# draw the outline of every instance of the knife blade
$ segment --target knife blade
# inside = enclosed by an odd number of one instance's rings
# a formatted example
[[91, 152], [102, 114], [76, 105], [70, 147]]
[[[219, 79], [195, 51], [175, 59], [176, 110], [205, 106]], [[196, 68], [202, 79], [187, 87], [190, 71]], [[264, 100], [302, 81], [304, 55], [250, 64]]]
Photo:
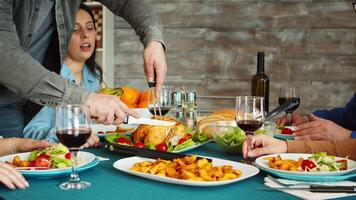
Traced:
[[126, 115], [123, 122], [125, 124], [142, 124], [151, 125], [168, 126], [173, 126], [177, 123], [174, 122], [171, 122], [160, 120], [144, 118], [135, 118], [131, 116], [127, 115]]
[[331, 186], [315, 185], [311, 185], [308, 187], [282, 187], [266, 188], [262, 188], [269, 190], [269, 189], [282, 190], [309, 190], [310, 192], [314, 192], [333, 193], [356, 193], [356, 186]]

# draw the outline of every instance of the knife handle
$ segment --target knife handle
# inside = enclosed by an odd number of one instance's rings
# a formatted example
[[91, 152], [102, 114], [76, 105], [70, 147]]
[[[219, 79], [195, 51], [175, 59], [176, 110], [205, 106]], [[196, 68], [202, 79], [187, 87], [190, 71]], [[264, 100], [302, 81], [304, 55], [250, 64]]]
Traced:
[[123, 117], [123, 122], [121, 123], [125, 124], [128, 124], [129, 119], [129, 115], [125, 115], [124, 119]]
[[355, 186], [327, 186], [311, 185], [310, 187], [310, 191], [313, 192], [320, 192], [337, 193], [355, 193], [356, 191], [356, 190]]

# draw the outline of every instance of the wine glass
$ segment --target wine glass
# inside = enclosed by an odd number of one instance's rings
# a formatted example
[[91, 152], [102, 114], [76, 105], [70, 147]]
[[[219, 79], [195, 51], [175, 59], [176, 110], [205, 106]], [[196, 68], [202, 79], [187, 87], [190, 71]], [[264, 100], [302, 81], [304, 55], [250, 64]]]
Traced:
[[[240, 128], [245, 131], [246, 135], [250, 139], [256, 130], [260, 128], [263, 124], [264, 118], [264, 97], [252, 96], [239, 96], [237, 97], [236, 98], [236, 108], [235, 119], [238, 126]], [[247, 164], [253, 164], [254, 160], [253, 158], [248, 157], [243, 160], [240, 161]], [[250, 151], [253, 147], [249, 146], [247, 147], [247, 151]]]
[[264, 121], [264, 99], [263, 97], [255, 96], [239, 96], [237, 97], [236, 98], [236, 122], [239, 127], [240, 128], [245, 131], [246, 135], [253, 135], [254, 131], [255, 131], [261, 127]]
[[299, 106], [300, 103], [299, 88], [292, 87], [288, 87], [286, 88], [281, 88], [280, 91], [279, 101], [279, 105], [281, 105], [286, 102], [292, 100], [297, 102], [297, 105], [287, 110], [286, 111], [287, 119], [286, 126], [290, 126], [291, 124], [291, 116], [292, 112], [296, 110]]
[[69, 148], [71, 154], [72, 162], [72, 170], [69, 181], [60, 184], [60, 188], [65, 190], [78, 189], [83, 189], [91, 186], [92, 185], [88, 182], [81, 181], [78, 174], [76, 169], [77, 161], [77, 154], [80, 146], [84, 145], [91, 134], [91, 131], [89, 110], [89, 106], [78, 104], [80, 105], [61, 105], [56, 108], [56, 123], [55, 127], [56, 131], [56, 135], [61, 143]]
[[148, 92], [151, 92], [150, 97], [148, 101], [148, 108], [151, 114], [154, 115], [159, 115], [163, 116], [167, 114], [169, 112], [170, 108], [170, 91], [171, 91], [170, 87], [166, 86], [162, 86], [159, 99], [157, 99], [157, 102], [154, 102], [153, 92], [150, 91]]

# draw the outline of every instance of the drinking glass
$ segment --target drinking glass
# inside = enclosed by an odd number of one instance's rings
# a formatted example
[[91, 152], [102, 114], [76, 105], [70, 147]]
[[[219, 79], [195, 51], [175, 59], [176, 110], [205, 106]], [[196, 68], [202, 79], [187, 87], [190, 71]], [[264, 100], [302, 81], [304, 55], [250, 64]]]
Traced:
[[293, 87], [288, 87], [286, 88], [282, 88], [280, 89], [279, 104], [280, 105], [288, 101], [293, 100], [297, 102], [297, 105], [287, 110], [286, 111], [287, 119], [286, 126], [290, 126], [291, 124], [291, 116], [292, 112], [296, 110], [299, 106], [300, 102], [300, 99], [299, 88]]
[[239, 96], [237, 97], [236, 98], [236, 122], [239, 127], [243, 130], [244, 130], [247, 135], [253, 135], [254, 131], [255, 131], [261, 127], [264, 121], [264, 99], [263, 97], [253, 96]]
[[69, 148], [71, 154], [72, 162], [72, 170], [69, 181], [60, 184], [60, 188], [66, 190], [70, 190], [83, 189], [92, 185], [88, 182], [81, 181], [77, 172], [76, 165], [77, 167], [77, 154], [80, 146], [84, 145], [91, 134], [90, 118], [89, 111], [89, 107], [85, 105], [61, 105], [56, 108], [56, 123], [55, 127], [56, 131], [56, 135], [61, 143]]
[[[171, 91], [170, 87], [166, 86], [162, 86], [162, 88], [160, 92], [160, 96], [155, 103], [153, 96], [153, 91], [150, 98], [148, 101], [148, 108], [151, 114], [154, 115], [160, 115], [164, 116], [165, 115], [169, 112], [170, 108], [170, 91]], [[159, 113], [159, 112], [159, 107], [161, 111], [161, 113]]]

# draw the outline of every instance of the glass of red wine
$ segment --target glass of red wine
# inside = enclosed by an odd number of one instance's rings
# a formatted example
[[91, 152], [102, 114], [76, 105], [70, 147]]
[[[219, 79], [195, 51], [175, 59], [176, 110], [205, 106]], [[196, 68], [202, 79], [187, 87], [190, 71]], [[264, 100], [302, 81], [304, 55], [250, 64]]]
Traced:
[[[165, 115], [169, 112], [170, 108], [170, 87], [166, 86], [162, 86], [162, 88], [160, 92], [160, 96], [156, 103], [155, 101], [154, 103], [153, 95], [155, 94], [152, 94], [149, 102], [148, 103], [148, 108], [151, 114], [154, 115], [160, 115], [164, 116]], [[159, 107], [161, 111], [161, 113], [159, 113], [159, 112]]]
[[[236, 98], [236, 108], [235, 119], [238, 126], [240, 128], [244, 131], [250, 140], [255, 131], [261, 127], [262, 127], [264, 120], [264, 99], [263, 97], [253, 96], [239, 96], [237, 97]], [[248, 164], [253, 164], [254, 160], [253, 158], [248, 157], [243, 160], [239, 161]], [[249, 152], [253, 147], [249, 146], [247, 147]]]
[[76, 165], [77, 167], [77, 154], [80, 147], [85, 144], [87, 140], [91, 134], [90, 117], [89, 112], [89, 107], [85, 105], [61, 105], [56, 108], [56, 123], [55, 127], [57, 136], [59, 141], [64, 145], [68, 147], [70, 151], [72, 160], [72, 170], [69, 181], [60, 184], [60, 188], [66, 190], [70, 190], [83, 189], [91, 186], [92, 185], [88, 182], [81, 181], [77, 172]]
[[255, 96], [239, 96], [237, 97], [236, 98], [236, 122], [239, 127], [240, 128], [245, 131], [246, 135], [253, 135], [256, 130], [260, 128], [263, 124], [264, 120], [264, 99], [263, 97]]
[[299, 88], [292, 87], [288, 87], [286, 88], [282, 88], [280, 89], [279, 104], [280, 105], [288, 101], [293, 100], [297, 102], [297, 105], [287, 110], [286, 111], [287, 119], [286, 126], [290, 126], [291, 124], [291, 116], [292, 112], [296, 110], [299, 106], [300, 103]]

